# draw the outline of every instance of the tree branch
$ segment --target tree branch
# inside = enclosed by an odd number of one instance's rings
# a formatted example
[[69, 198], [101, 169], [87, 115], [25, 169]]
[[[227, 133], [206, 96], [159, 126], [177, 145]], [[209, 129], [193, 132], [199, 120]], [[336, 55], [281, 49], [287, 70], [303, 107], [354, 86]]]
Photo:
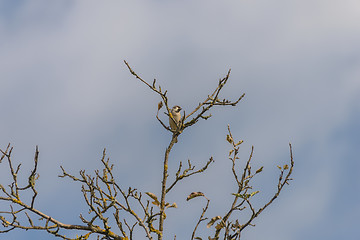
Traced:
[[[10, 190], [10, 194], [1, 184], [0, 189], [5, 196], [0, 196], [0, 201], [9, 202], [21, 208], [15, 211], [10, 204], [10, 211], [6, 212], [1, 212], [1, 214], [6, 214], [11, 216], [13, 220], [9, 221], [4, 216], [0, 215], [0, 221], [5, 228], [0, 233], [8, 232], [14, 229], [27, 229], [44, 230], [53, 235], [65, 239], [73, 240], [60, 233], [61, 229], [86, 231], [87, 233], [75, 239], [86, 239], [92, 234], [98, 234], [110, 239], [128, 239], [127, 235], [122, 227], [122, 224], [119, 219], [115, 219], [123, 238], [110, 230], [108, 213], [112, 208], [115, 212], [114, 217], [119, 216], [119, 211], [125, 211], [135, 218], [135, 224], [130, 229], [128, 228], [131, 237], [137, 224], [144, 230], [148, 239], [153, 239], [148, 228], [145, 223], [146, 220], [153, 217], [148, 211], [148, 207], [145, 207], [141, 200], [141, 194], [137, 193], [136, 189], [130, 189], [126, 194], [116, 183], [112, 173], [113, 165], [109, 166], [109, 159], [105, 161], [105, 148], [101, 161], [104, 166], [101, 175], [99, 170], [95, 170], [95, 177], [86, 174], [85, 171], [80, 171], [80, 177], [76, 177], [68, 173], [61, 166], [62, 174], [58, 177], [68, 177], [74, 181], [82, 183], [82, 191], [84, 199], [90, 210], [93, 215], [88, 221], [80, 213], [80, 218], [86, 225], [65, 224], [46, 214], [33, 207], [37, 193], [35, 186], [35, 181], [39, 178], [36, 172], [38, 161], [39, 152], [37, 147], [34, 158], [35, 166], [28, 179], [29, 183], [26, 187], [20, 188], [18, 186], [17, 177], [20, 167], [14, 170], [11, 158], [12, 149], [9, 145], [5, 151], [0, 150], [3, 155], [1, 158], [7, 158], [9, 167], [13, 181], [9, 186]], [[129, 202], [129, 198], [135, 199], [141, 207], [145, 214], [145, 220], [141, 219], [133, 209]], [[33, 194], [30, 206], [21, 199], [20, 192], [28, 190], [26, 189], [31, 189]], [[22, 224], [19, 220], [19, 214], [23, 212], [29, 224], [30, 225]], [[39, 224], [35, 222], [29, 214], [29, 212], [41, 218]], [[118, 190], [125, 201], [125, 205], [117, 199]], [[102, 223], [103, 228], [95, 224], [97, 221]]]
[[[182, 174], [180, 174], [182, 166], [182, 162], [180, 160], [179, 168], [176, 174], [176, 178], [172, 184], [166, 189], [166, 193], [167, 193], [175, 186], [177, 182], [187, 177], [200, 173], [204, 172], [208, 167], [210, 164], [214, 162], [213, 158], [211, 157], [205, 165], [205, 166], [200, 169], [196, 171], [193, 171], [195, 167], [191, 165], [191, 163], [189, 159], [188, 162], [188, 168], [184, 170]], [[193, 172], [190, 172], [191, 171]]]
[[[291, 174], [292, 174], [294, 163], [291, 144], [289, 144], [290, 150], [290, 167], [286, 164], [282, 167], [278, 166], [281, 172], [280, 173], [276, 191], [273, 197], [262, 207], [257, 210], [254, 208], [251, 202], [253, 196], [260, 192], [258, 191], [254, 191], [250, 193], [248, 191], [253, 188], [250, 183], [254, 176], [262, 172], [263, 168], [262, 166], [253, 173], [251, 172], [251, 163], [254, 147], [252, 147], [250, 155], [242, 171], [241, 177], [240, 179], [235, 169], [236, 165], [236, 161], [238, 158], [239, 146], [243, 141], [235, 142], [229, 126], [228, 127], [227, 141], [232, 145], [232, 149], [228, 153], [233, 156], [228, 158], [232, 161], [232, 172], [237, 183], [238, 187], [238, 192], [231, 194], [234, 195], [234, 199], [230, 209], [223, 217], [218, 216], [216, 220], [221, 219], [223, 223], [227, 223], [228, 224], [217, 225], [213, 240], [214, 239], [219, 239], [220, 232], [225, 228], [224, 235], [224, 239], [240, 239], [240, 233], [248, 226], [253, 226], [252, 221], [277, 198], [285, 185], [285, 184], [289, 184]], [[235, 224], [234, 222], [229, 220], [233, 212], [237, 210], [242, 211], [248, 207], [250, 210], [251, 214], [248, 220], [246, 220], [244, 224], [240, 224], [236, 218]], [[241, 199], [240, 203], [237, 202]], [[248, 206], [244, 206], [245, 203]]]

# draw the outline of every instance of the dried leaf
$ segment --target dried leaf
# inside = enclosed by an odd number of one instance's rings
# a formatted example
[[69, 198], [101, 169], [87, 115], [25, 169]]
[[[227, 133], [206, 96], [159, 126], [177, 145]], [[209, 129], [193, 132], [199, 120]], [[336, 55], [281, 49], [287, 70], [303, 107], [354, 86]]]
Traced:
[[200, 116], [201, 118], [206, 120], [212, 116], [211, 114], [207, 116], [201, 116], [203, 115]]
[[258, 191], [256, 191], [252, 193], [251, 192], [250, 197], [251, 197], [260, 192]]
[[146, 194], [154, 200], [157, 200], [158, 202], [158, 199], [156, 195], [150, 192], [145, 192]]
[[227, 139], [226, 137], [227, 140], [230, 144], [233, 143], [233, 140], [230, 135], [227, 135]]
[[277, 165], [277, 166], [281, 171], [282, 169], [282, 167]]
[[231, 149], [229, 152], [229, 157], [231, 155], [234, 150], [235, 149]]
[[188, 201], [196, 197], [202, 196], [206, 196], [201, 192], [192, 192], [187, 198], [186, 200]]
[[235, 144], [237, 146], [243, 143], [243, 140], [240, 140], [239, 142]]
[[174, 201], [174, 203], [170, 205], [171, 204], [167, 203], [166, 209], [169, 208], [177, 208], [177, 205]]
[[161, 100], [158, 104], [158, 111], [162, 108], [163, 104], [163, 102]]
[[214, 217], [211, 219], [207, 225], [207, 228], [210, 228], [217, 220], [221, 219], [221, 216], [217, 216], [215, 217]]
[[289, 167], [286, 163], [283, 167], [284, 171], [285, 170], [289, 169]]
[[260, 167], [257, 171], [256, 169], [256, 174], [260, 173], [261, 171], [262, 173], [263, 167], [264, 166]]
[[160, 206], [160, 202], [158, 200], [157, 196], [154, 194], [150, 192], [145, 192], [148, 196], [154, 200], [152, 203], [157, 206]]
[[159, 207], [160, 206], [160, 202], [155, 200], [156, 201], [154, 201], [151, 203]]

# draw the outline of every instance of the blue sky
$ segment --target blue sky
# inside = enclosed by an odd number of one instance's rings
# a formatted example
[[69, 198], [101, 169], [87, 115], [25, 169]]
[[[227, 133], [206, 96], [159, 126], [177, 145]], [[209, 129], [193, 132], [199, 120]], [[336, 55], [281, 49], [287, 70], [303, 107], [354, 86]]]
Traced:
[[[178, 202], [179, 208], [168, 213], [174, 218], [166, 224], [170, 239], [175, 233], [179, 239], [188, 239], [203, 203], [195, 200], [190, 204], [184, 200], [189, 192], [202, 191], [212, 199], [208, 217], [224, 214], [235, 188], [227, 155], [229, 148], [225, 140], [227, 124], [231, 126], [233, 135], [244, 140], [241, 150], [242, 161], [247, 158], [252, 145], [255, 145], [254, 166], [265, 166], [263, 175], [258, 179], [261, 192], [256, 198], [264, 202], [270, 197], [277, 177], [276, 165], [286, 163], [289, 158], [288, 142], [292, 142], [295, 160], [294, 180], [276, 201], [255, 221], [256, 227], [245, 230], [243, 239], [357, 239], [359, 235], [358, 220], [360, 213], [359, 146], [360, 124], [360, 3], [355, 0], [308, 0], [196, 1], [57, 1], [37, 0], [33, 1], [0, 1], [0, 81], [1, 91], [0, 146], [3, 150], [9, 142], [14, 146], [13, 159], [22, 163], [24, 175], [30, 171], [35, 147], [39, 144], [40, 158], [37, 207], [62, 221], [70, 223], [79, 223], [78, 215], [83, 211], [80, 187], [58, 177], [61, 165], [75, 173], [81, 169], [92, 171], [100, 166], [99, 162], [104, 146], [115, 165], [115, 170], [122, 185], [136, 187], [142, 191], [159, 192], [163, 152], [171, 136], [161, 128], [155, 117], [157, 105], [160, 99], [145, 86], [130, 75], [122, 60], [127, 60], [136, 72], [149, 82], [156, 78], [161, 87], [168, 90], [170, 105], [180, 105], [188, 112], [198, 104], [216, 85], [231, 67], [231, 77], [221, 96], [234, 99], [245, 92], [246, 96], [237, 107], [219, 108], [212, 111], [213, 117], [196, 125], [181, 135], [172, 155], [170, 166], [175, 173], [179, 161], [191, 160], [199, 167], [212, 155], [216, 163], [204, 174], [184, 181], [168, 200]], [[40, 232], [12, 231], [4, 239], [50, 239], [48, 235]], [[1, 183], [8, 180], [4, 161], [0, 170]], [[204, 228], [200, 231], [205, 235], [209, 231]]]

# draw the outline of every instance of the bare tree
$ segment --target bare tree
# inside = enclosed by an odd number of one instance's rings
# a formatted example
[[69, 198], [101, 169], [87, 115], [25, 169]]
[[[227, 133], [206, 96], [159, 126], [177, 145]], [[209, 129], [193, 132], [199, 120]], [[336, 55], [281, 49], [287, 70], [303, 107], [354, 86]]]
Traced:
[[[173, 118], [168, 102], [167, 91], [162, 91], [161, 87], [156, 85], [156, 80], [150, 83], [143, 79], [124, 61], [131, 74], [160, 96], [161, 100], [158, 104], [156, 118], [164, 129], [172, 133], [172, 138], [166, 149], [162, 167], [163, 171], [162, 176], [160, 197], [150, 192], [140, 192], [135, 188], [124, 189], [118, 184], [119, 180], [114, 178], [113, 169], [114, 165], [110, 164], [104, 149], [101, 161], [103, 167], [91, 175], [82, 170], [76, 175], [69, 173], [61, 166], [62, 173], [59, 177], [68, 178], [81, 184], [81, 190], [85, 203], [89, 210], [88, 214], [79, 214], [83, 225], [66, 224], [49, 215], [38, 210], [34, 205], [37, 195], [35, 184], [39, 176], [37, 169], [39, 154], [38, 146], [36, 147], [34, 159], [34, 167], [27, 178], [28, 182], [22, 188], [18, 180], [21, 164], [15, 166], [12, 156], [13, 147], [9, 144], [1, 153], [0, 163], [6, 159], [10, 174], [12, 178], [7, 186], [0, 185], [1, 194], [0, 200], [9, 204], [7, 209], [0, 211], [0, 220], [3, 227], [0, 232], [4, 234], [15, 229], [36, 230], [43, 230], [54, 236], [67, 240], [86, 239], [93, 235], [96, 239], [134, 239], [135, 231], [142, 231], [147, 239], [163, 239], [166, 216], [166, 210], [170, 208], [177, 208], [177, 204], [167, 202], [166, 198], [183, 179], [204, 172], [214, 161], [212, 157], [198, 170], [188, 159], [186, 168], [180, 161], [173, 182], [168, 183], [169, 175], [168, 164], [170, 151], [177, 142], [177, 138], [183, 131], [197, 123], [201, 120], [210, 118], [209, 110], [214, 107], [227, 106], [236, 106], [245, 95], [244, 93], [234, 101], [219, 98], [220, 92], [227, 83], [230, 75], [230, 69], [224, 78], [220, 79], [215, 89], [187, 115], [184, 111], [176, 130], [172, 130], [159, 116], [159, 112], [164, 105], [166, 118]], [[294, 164], [291, 144], [289, 144], [290, 150], [290, 163], [278, 167], [280, 172], [276, 190], [273, 196], [258, 209], [253, 206], [252, 199], [260, 190], [254, 190], [252, 184], [253, 178], [262, 172], [263, 166], [253, 172], [251, 165], [254, 147], [252, 147], [250, 156], [242, 168], [236, 167], [241, 163], [238, 156], [242, 141], [235, 141], [229, 126], [226, 139], [230, 145], [229, 158], [232, 163], [232, 172], [238, 188], [232, 193], [233, 201], [228, 211], [221, 216], [207, 217], [207, 211], [210, 206], [210, 201], [203, 192], [193, 192], [188, 195], [187, 200], [199, 197], [206, 199], [206, 204], [193, 230], [188, 237], [192, 239], [204, 239], [197, 235], [197, 231], [204, 221], [208, 222], [206, 228], [214, 228], [214, 234], [207, 239], [240, 239], [240, 233], [249, 226], [253, 226], [252, 221], [277, 198], [285, 185], [290, 182]], [[233, 213], [248, 211], [247, 218], [242, 220]], [[65, 236], [70, 231], [80, 233], [75, 238]], [[32, 194], [31, 201], [27, 202], [23, 195]]]

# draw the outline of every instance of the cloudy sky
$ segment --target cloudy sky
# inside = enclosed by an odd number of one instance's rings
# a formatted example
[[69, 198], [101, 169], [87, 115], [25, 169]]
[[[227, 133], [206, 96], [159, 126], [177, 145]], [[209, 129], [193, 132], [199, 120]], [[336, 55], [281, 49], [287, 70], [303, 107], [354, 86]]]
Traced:
[[[90, 172], [101, 166], [99, 162], [104, 146], [115, 167], [116, 176], [124, 187], [130, 186], [157, 194], [160, 190], [161, 168], [164, 151], [171, 137], [155, 119], [158, 97], [130, 74], [122, 60], [127, 60], [137, 73], [151, 83], [155, 77], [163, 89], [167, 89], [170, 105], [181, 105], [188, 113], [215, 88], [219, 80], [231, 67], [231, 76], [221, 98], [237, 99], [243, 92], [247, 94], [237, 107], [220, 107], [212, 111], [213, 117], [194, 126], [183, 133], [173, 151], [169, 165], [171, 173], [175, 172], [179, 161], [191, 160], [199, 168], [213, 155], [215, 162], [206, 173], [183, 181], [169, 197], [169, 202], [176, 201], [180, 208], [168, 210], [169, 221], [165, 227], [168, 232], [166, 238], [189, 239], [196, 219], [205, 203], [198, 199], [186, 203], [185, 198], [191, 191], [202, 191], [212, 200], [208, 217], [225, 214], [236, 188], [227, 154], [230, 146], [225, 141], [228, 123], [235, 138], [245, 140], [240, 149], [242, 162], [249, 156], [251, 145], [255, 146], [254, 167], [264, 166], [264, 172], [255, 184], [261, 192], [256, 196], [258, 203], [265, 203], [276, 188], [277, 166], [289, 162], [288, 142], [292, 142], [295, 161], [294, 180], [274, 203], [255, 221], [256, 227], [246, 229], [243, 234], [244, 239], [276, 239], [280, 240], [325, 239], [357, 239], [360, 233], [358, 225], [360, 210], [360, 180], [358, 176], [360, 147], [360, 2], [356, 0], [272, 0], [216, 1], [210, 0], [188, 1], [93, 1], [1, 0], [0, 5], [0, 148], [4, 149], [10, 141], [13, 147], [13, 161], [23, 164], [21, 173], [28, 174], [32, 165], [35, 146], [39, 145], [40, 153], [37, 208], [66, 223], [79, 223], [78, 214], [86, 211], [79, 191], [80, 187], [67, 179], [58, 178], [61, 166], [75, 174], [82, 168]], [[6, 239], [50, 239], [46, 233], [18, 231], [4, 235]], [[9, 178], [4, 160], [0, 169], [0, 182], [5, 186]], [[209, 232], [204, 225], [198, 233], [205, 238]]]

